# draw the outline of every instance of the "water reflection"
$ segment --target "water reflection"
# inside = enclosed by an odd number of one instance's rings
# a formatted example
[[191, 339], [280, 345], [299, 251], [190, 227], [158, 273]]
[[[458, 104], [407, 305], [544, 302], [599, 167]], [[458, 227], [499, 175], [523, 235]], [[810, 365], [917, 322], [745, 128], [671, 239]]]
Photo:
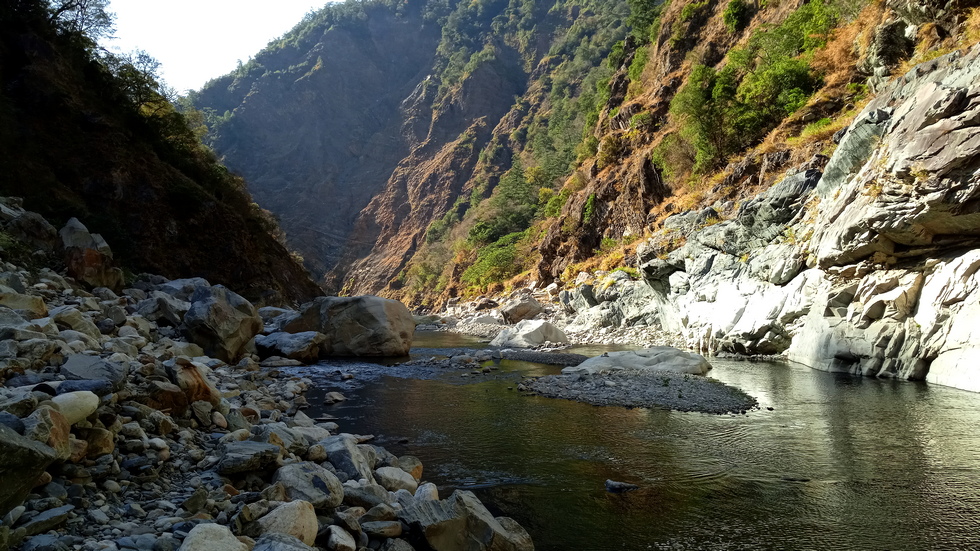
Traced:
[[[425, 478], [439, 484], [444, 494], [459, 486], [474, 489], [497, 513], [514, 517], [531, 531], [538, 549], [980, 549], [980, 439], [975, 430], [980, 418], [980, 395], [941, 387], [854, 378], [791, 365], [715, 360], [712, 377], [740, 387], [759, 399], [762, 408], [747, 415], [715, 416], [641, 409], [601, 408], [573, 402], [521, 396], [515, 389], [519, 376], [555, 373], [557, 368], [519, 362], [501, 362], [503, 376], [461, 386], [458, 372], [431, 381], [386, 377], [364, 384], [349, 402], [329, 408], [344, 430], [385, 435], [381, 442], [396, 453], [420, 456], [426, 467]], [[625, 494], [608, 494], [602, 485], [607, 478], [636, 483], [642, 489]], [[434, 338], [428, 346], [445, 344]]]

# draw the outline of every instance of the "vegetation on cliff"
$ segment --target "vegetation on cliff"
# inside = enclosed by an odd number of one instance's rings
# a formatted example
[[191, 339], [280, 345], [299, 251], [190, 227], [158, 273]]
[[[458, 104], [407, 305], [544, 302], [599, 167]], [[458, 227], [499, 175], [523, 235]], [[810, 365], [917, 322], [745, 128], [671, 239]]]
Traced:
[[0, 6], [0, 173], [0, 194], [22, 196], [25, 207], [43, 214], [57, 225], [75, 216], [108, 240], [121, 264], [133, 272], [148, 271], [172, 277], [199, 276], [234, 287], [251, 298], [272, 301], [297, 301], [317, 294], [317, 287], [271, 233], [277, 231], [273, 218], [252, 202], [240, 177], [232, 175], [200, 141], [201, 121], [179, 113], [170, 100], [173, 96], [155, 77], [156, 62], [142, 52], [119, 58], [98, 49], [92, 37], [106, 31], [111, 22], [102, 9], [106, 2], [43, 2], [39, 0], [20, 0]]
[[[330, 251], [327, 263], [306, 258], [336, 291], [381, 293], [425, 306], [522, 282], [566, 281], [584, 267], [623, 268], [636, 240], [657, 233], [661, 220], [669, 214], [710, 205], [733, 205], [772, 184], [786, 168], [810, 161], [818, 169], [835, 146], [832, 138], [883, 81], [909, 61], [963, 45], [976, 18], [963, 3], [918, 8], [900, 0], [853, 2], [837, 0], [746, 2], [741, 0], [667, 1], [515, 0], [431, 1], [415, 6], [367, 0], [330, 6], [314, 14], [236, 73], [214, 81], [197, 96], [198, 105], [225, 121], [211, 137], [216, 149], [249, 176], [248, 166], [272, 163], [276, 168], [257, 168], [260, 197], [270, 197], [299, 248], [321, 205], [309, 206], [306, 182], [330, 181], [331, 196], [363, 194], [349, 204], [357, 217], [319, 215], [323, 225], [309, 240], [330, 243], [307, 251]], [[366, 80], [342, 89], [339, 101], [329, 74], [359, 75], [359, 69], [340, 55], [352, 51], [373, 71], [385, 67], [379, 29], [396, 29], [390, 40], [403, 45], [399, 33], [412, 28], [418, 37], [403, 71], [378, 95]], [[352, 132], [339, 145], [331, 142], [328, 130], [347, 127], [309, 122], [311, 113], [337, 113], [345, 106], [373, 125], [369, 132]], [[271, 139], [274, 125], [295, 119], [303, 144]], [[305, 171], [291, 151], [308, 147], [331, 159]], [[665, 234], [662, 253], [680, 244]], [[378, 97], [366, 110], [361, 97]]]

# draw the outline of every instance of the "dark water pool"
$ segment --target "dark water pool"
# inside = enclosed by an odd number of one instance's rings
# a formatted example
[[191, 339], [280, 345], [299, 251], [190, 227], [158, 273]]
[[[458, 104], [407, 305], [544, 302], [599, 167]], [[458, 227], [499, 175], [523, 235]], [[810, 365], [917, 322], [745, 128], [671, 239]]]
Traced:
[[[864, 379], [819, 372], [792, 365], [716, 360], [710, 376], [743, 389], [758, 399], [763, 408], [737, 417], [640, 409], [600, 408], [572, 402], [520, 395], [515, 389], [522, 375], [557, 373], [557, 368], [504, 360], [496, 375], [463, 377], [453, 370], [423, 381], [384, 374], [362, 378], [355, 387], [343, 389], [351, 401], [313, 410], [337, 416], [343, 431], [381, 435], [378, 442], [396, 453], [419, 456], [426, 468], [424, 478], [437, 483], [445, 496], [457, 487], [474, 490], [496, 513], [513, 517], [529, 530], [539, 550], [744, 549], [980, 549], [980, 395], [937, 386]], [[419, 336], [425, 348], [473, 346], [476, 341], [442, 334]], [[641, 490], [624, 494], [607, 494], [603, 485], [606, 478], [640, 484]], [[343, 388], [326, 377], [320, 392]], [[357, 373], [357, 365], [344, 365], [343, 370]], [[324, 364], [323, 374], [336, 368]]]

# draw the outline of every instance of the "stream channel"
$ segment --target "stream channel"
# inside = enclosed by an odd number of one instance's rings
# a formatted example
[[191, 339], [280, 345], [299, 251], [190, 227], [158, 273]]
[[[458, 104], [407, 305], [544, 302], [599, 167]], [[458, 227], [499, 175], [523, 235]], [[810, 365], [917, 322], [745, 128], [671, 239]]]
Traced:
[[[402, 368], [362, 362], [331, 361], [292, 371], [313, 378], [318, 385], [309, 395], [309, 416], [331, 414], [344, 432], [378, 435], [374, 442], [399, 455], [416, 455], [426, 468], [422, 479], [438, 484], [442, 498], [459, 488], [474, 491], [495, 515], [511, 516], [530, 532], [537, 550], [750, 549], [850, 549], [871, 550], [980, 549], [980, 394], [927, 384], [870, 379], [822, 372], [791, 364], [713, 359], [710, 377], [738, 387], [757, 398], [761, 407], [744, 415], [720, 415], [594, 406], [570, 401], [523, 395], [515, 388], [522, 377], [559, 373], [559, 367], [504, 360], [496, 372], [479, 376], [455, 369]], [[478, 339], [450, 333], [418, 333], [412, 355], [418, 359], [446, 353], [445, 348], [484, 348]], [[639, 484], [640, 490], [621, 494], [606, 493], [603, 482], [608, 479]], [[324, 392], [341, 390], [349, 400], [333, 405], [321, 405]], [[593, 356], [611, 347], [569, 350]], [[354, 380], [341, 381], [340, 372], [354, 374]]]

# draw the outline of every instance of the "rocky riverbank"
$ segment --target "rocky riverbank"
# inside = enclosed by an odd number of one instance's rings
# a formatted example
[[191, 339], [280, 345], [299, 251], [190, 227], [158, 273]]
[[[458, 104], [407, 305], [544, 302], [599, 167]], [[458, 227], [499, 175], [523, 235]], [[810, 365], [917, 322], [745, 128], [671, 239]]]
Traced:
[[[404, 354], [411, 345], [411, 316], [388, 300], [323, 298], [295, 310], [257, 308], [230, 290], [200, 279], [170, 281], [156, 276], [141, 276], [126, 286], [105, 242], [75, 221], [59, 235], [44, 219], [19, 207], [16, 201], [0, 201], [3, 229], [34, 264], [65, 254], [68, 272], [4, 261], [0, 272], [0, 549], [49, 550], [236, 551], [381, 549], [388, 551], [435, 547], [442, 549], [534, 549], [528, 534], [511, 519], [493, 516], [470, 492], [458, 491], [440, 500], [438, 489], [426, 481], [418, 458], [397, 457], [371, 442], [372, 437], [341, 433], [335, 423], [303, 414], [312, 380], [280, 370], [332, 354], [359, 355], [381, 350]], [[345, 324], [332, 327], [325, 318]]]

